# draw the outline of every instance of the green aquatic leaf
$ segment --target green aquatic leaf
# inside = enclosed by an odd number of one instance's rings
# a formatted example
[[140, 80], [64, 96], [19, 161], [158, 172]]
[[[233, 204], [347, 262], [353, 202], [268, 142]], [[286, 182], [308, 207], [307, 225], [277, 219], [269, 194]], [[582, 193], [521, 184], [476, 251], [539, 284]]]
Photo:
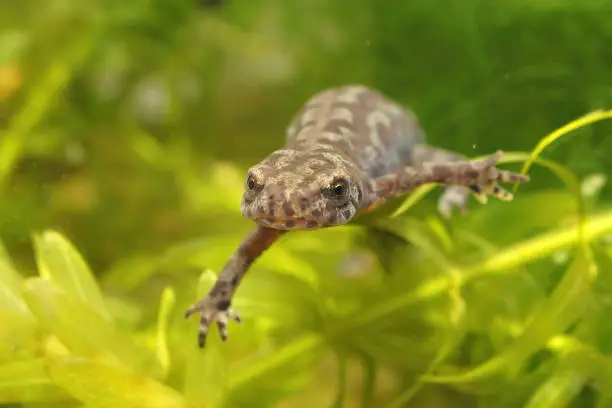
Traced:
[[148, 306], [139, 304], [136, 298], [123, 297], [121, 298], [113, 296], [105, 296], [105, 303], [110, 314], [114, 317], [114, 321], [117, 326], [122, 327], [135, 328], [141, 321], [143, 314], [143, 310]]
[[425, 381], [436, 383], [469, 384], [478, 384], [481, 388], [484, 383], [498, 376], [514, 376], [521, 370], [526, 359], [536, 351], [544, 347], [550, 338], [563, 331], [577, 320], [587, 309], [591, 293], [591, 287], [596, 267], [581, 249], [576, 251], [575, 258], [568, 270], [550, 297], [546, 299], [526, 325], [523, 331], [513, 343], [498, 355], [480, 365], [461, 374], [448, 376], [440, 375], [429, 375], [424, 377]]
[[336, 396], [332, 405], [332, 408], [342, 408], [345, 404], [346, 397], [347, 391], [347, 374], [348, 362], [346, 356], [337, 355], [338, 373], [337, 375], [338, 389]]
[[[365, 311], [360, 311], [343, 322], [337, 330], [352, 330], [356, 327], [366, 327], [373, 321], [381, 319], [390, 314], [414, 304], [446, 293], [456, 287], [456, 275], [462, 275], [462, 279], [465, 283], [484, 275], [506, 271], [529, 262], [547, 257], [558, 250], [567, 248], [580, 242], [581, 236], [577, 233], [575, 224], [543, 233], [534, 237], [507, 247], [490, 255], [480, 262], [471, 266], [459, 268], [451, 279], [446, 275], [438, 276], [425, 281], [413, 290], [393, 297], [383, 302], [371, 306]], [[606, 211], [586, 218], [583, 238], [588, 241], [596, 239], [612, 231], [612, 211]]]
[[406, 199], [402, 203], [391, 215], [391, 218], [395, 218], [398, 217], [406, 212], [415, 205], [421, 200], [428, 194], [438, 187], [437, 185], [433, 184], [428, 184], [419, 187], [410, 193]]
[[362, 355], [361, 360], [363, 372], [363, 384], [361, 396], [361, 407], [364, 408], [369, 407], [375, 390], [376, 385], [377, 373], [377, 369], [375, 361], [370, 356]]
[[101, 286], [108, 290], [114, 290], [126, 293], [132, 291], [160, 270], [158, 267], [160, 263], [159, 257], [152, 255], [141, 255], [122, 259], [117, 262], [100, 277], [100, 282]]
[[570, 337], [566, 335], [557, 335], [548, 342], [547, 347], [550, 351], [556, 354], [561, 362], [563, 370], [570, 370], [581, 375], [603, 389], [609, 389], [612, 384], [612, 359], [607, 355], [602, 354], [597, 348], [590, 344], [581, 341], [574, 337]]
[[233, 391], [251, 382], [256, 382], [257, 380], [294, 363], [301, 358], [310, 360], [309, 355], [313, 358], [321, 351], [324, 339], [321, 335], [308, 333], [301, 336], [289, 342], [283, 346], [275, 350], [268, 355], [255, 358], [248, 363], [250, 364], [244, 364], [232, 371], [232, 375], [229, 379], [229, 390]]
[[66, 392], [83, 403], [98, 406], [118, 408], [191, 408], [179, 393], [161, 383], [139, 373], [130, 370], [125, 366], [97, 360], [71, 356], [65, 357], [49, 357], [46, 362], [49, 375], [55, 383], [62, 387]]
[[[214, 270], [221, 270], [222, 268], [244, 238], [245, 234], [233, 235], [216, 239], [203, 245], [201, 243], [196, 246], [190, 243], [179, 246], [167, 252], [163, 259], [163, 263], [170, 262], [178, 257], [183, 258], [187, 257], [194, 260], [195, 263], [202, 264]], [[266, 267], [279, 273], [293, 276], [305, 282], [315, 289], [318, 289], [319, 281], [318, 272], [312, 267], [310, 263], [306, 262], [292, 251], [285, 249], [284, 242], [284, 237], [263, 254], [264, 255], [257, 259], [257, 267]]]
[[292, 276], [308, 284], [313, 290], [319, 290], [319, 278], [317, 270], [312, 267], [311, 263], [305, 261], [293, 253], [286, 250], [280, 245], [276, 245], [268, 250], [258, 261], [258, 267], [265, 267], [282, 274]]
[[428, 258], [432, 260], [439, 268], [445, 272], [453, 272], [456, 268], [448, 255], [444, 243], [444, 237], [440, 236], [439, 232], [434, 230], [424, 222], [413, 218], [395, 218], [397, 219], [384, 218], [376, 221], [375, 226], [397, 235], [414, 245]]
[[[0, 281], [9, 289], [14, 293], [21, 293], [21, 286], [23, 282], [23, 279], [14, 266], [10, 257], [1, 241], [0, 242]], [[27, 308], [24, 304], [24, 308], [28, 309]]]
[[[543, 190], [518, 197], [511, 205], [488, 205], [477, 211], [471, 211], [464, 217], [459, 218], [457, 222], [458, 228], [469, 229], [470, 233], [493, 239], [498, 246], [512, 244], [536, 232], [544, 231], [557, 226], [560, 220], [574, 218], [577, 210], [576, 195], [566, 190]], [[500, 220], [516, 220], [516, 222], [504, 222]], [[554, 202], [554, 206], [549, 205]]]
[[583, 374], [570, 370], [562, 370], [546, 380], [535, 392], [524, 407], [527, 408], [562, 408], [570, 406], [573, 401], [582, 390], [587, 380]]
[[23, 279], [13, 265], [1, 242], [0, 244], [0, 312], [14, 314], [25, 319], [31, 319], [31, 314], [21, 295]]
[[[343, 252], [352, 249], [351, 240], [346, 238], [360, 231], [360, 229], [350, 225], [338, 226], [331, 228], [327, 228], [310, 231], [304, 234], [285, 235], [280, 242], [283, 248], [289, 251], [298, 254], [306, 253], [313, 254], [335, 254], [339, 251]], [[330, 245], [333, 241], [334, 245]]]
[[[521, 171], [525, 175], [533, 163], [536, 162], [542, 152], [549, 146], [560, 138], [569, 134], [575, 130], [602, 120], [612, 119], [612, 110], [605, 111], [599, 110], [587, 114], [568, 123], [560, 128], [555, 130], [540, 140], [532, 152], [530, 156], [525, 162]], [[517, 184], [514, 190], [516, 192], [520, 186]]]
[[2, 244], [0, 243], [0, 353], [0, 361], [6, 360], [11, 358], [24, 357], [28, 355], [34, 355], [37, 345], [36, 330], [37, 332], [37, 323], [35, 318], [30, 311], [21, 294], [23, 282], [23, 279], [15, 269]]
[[[432, 374], [444, 360], [452, 354], [461, 343], [464, 338], [465, 332], [464, 327], [459, 327], [457, 328], [451, 328], [446, 341], [439, 350], [434, 358], [429, 365], [424, 375]], [[394, 399], [386, 408], [398, 408], [405, 407], [417, 394], [423, 387], [425, 383], [419, 379], [415, 384], [407, 389]]]
[[93, 38], [93, 30], [85, 31], [81, 29], [79, 35], [73, 35], [74, 41], [63, 45], [62, 52], [57, 52], [57, 58], [44, 70], [44, 74], [35, 78], [33, 83], [28, 86], [28, 94], [18, 112], [11, 116], [7, 127], [0, 139], [0, 189], [4, 189], [7, 181], [14, 170], [17, 162], [22, 155], [25, 148], [28, 137], [38, 124], [46, 118], [52, 110], [52, 106], [68, 86], [74, 70], [83, 62], [85, 57], [91, 49], [90, 42]]
[[[312, 328], [319, 319], [321, 306], [318, 293], [301, 280], [272, 271], [255, 269], [249, 279], [245, 279], [235, 297], [233, 304], [244, 321], [248, 324], [254, 323], [259, 326], [259, 333], [264, 334], [281, 327], [288, 330]], [[233, 324], [234, 329], [238, 336], [249, 331], [246, 326]]]
[[[11, 287], [0, 280], [0, 314], [4, 316], [13, 316], [17, 319], [29, 320], [33, 325], [34, 321], [31, 314], [27, 308], [27, 306], [19, 294], [19, 292], [15, 292]], [[2, 268], [1, 264], [0, 268]]]
[[[231, 366], [226, 406], [230, 407], [269, 406], [277, 406], [283, 398], [298, 395], [306, 390], [312, 382], [313, 372], [324, 355], [329, 355], [329, 349], [323, 347], [321, 336], [306, 334], [281, 346], [261, 348], [257, 353], [251, 353], [238, 361]], [[333, 395], [328, 395], [331, 400]]]
[[157, 274], [184, 268], [200, 268], [205, 267], [214, 270], [220, 270], [235, 250], [248, 231], [238, 233], [227, 234], [213, 238], [208, 237], [189, 240], [172, 246], [157, 256], [138, 256], [122, 260], [110, 268], [101, 279], [103, 287], [123, 291], [132, 291]]
[[170, 353], [168, 347], [168, 325], [175, 302], [175, 295], [174, 290], [170, 287], [166, 287], [162, 293], [160, 305], [160, 310], [158, 315], [157, 332], [157, 339], [156, 350], [157, 358], [165, 374], [167, 374], [170, 368]]
[[140, 369], [158, 377], [163, 371], [152, 353], [135, 345], [131, 339], [111, 324], [87, 303], [68, 294], [53, 283], [42, 278], [29, 278], [25, 284], [24, 297], [31, 310], [38, 319], [40, 325], [60, 339], [74, 354], [86, 356], [103, 356], [116, 360], [133, 369]]
[[70, 398], [63, 390], [53, 383], [46, 371], [44, 359], [40, 358], [30, 358], [32, 359], [16, 360], [0, 365], [0, 404], [45, 402], [48, 403], [56, 401], [64, 401]]
[[179, 267], [204, 265], [213, 270], [220, 270], [249, 231], [246, 229], [237, 233], [225, 234], [217, 236], [213, 238], [195, 239], [180, 243], [171, 247], [162, 253], [158, 259], [158, 266], [163, 267]]
[[34, 235], [34, 244], [38, 268], [41, 276], [54, 282], [69, 294], [87, 303], [106, 319], [111, 320], [111, 317], [106, 308], [102, 293], [89, 267], [81, 255], [67, 239], [55, 231], [47, 231]]
[[[38, 329], [35, 317], [31, 314], [14, 313], [12, 310], [7, 309], [1, 300], [0, 302], [0, 362], [9, 361], [18, 358], [24, 358], [36, 355], [39, 346]], [[0, 283], [0, 293], [2, 290], [2, 283]]]
[[[601, 390], [608, 390], [612, 382], [612, 359], [603, 355], [592, 345], [582, 342], [575, 337], [563, 335], [552, 337], [547, 344], [547, 348], [555, 354], [556, 359], [555, 364], [556, 368], [555, 373], [543, 381], [533, 394], [526, 407], [547, 407], [557, 408], [570, 406], [573, 401], [583, 390], [588, 383], [592, 383]], [[604, 392], [599, 403], [606, 401], [606, 393]]]

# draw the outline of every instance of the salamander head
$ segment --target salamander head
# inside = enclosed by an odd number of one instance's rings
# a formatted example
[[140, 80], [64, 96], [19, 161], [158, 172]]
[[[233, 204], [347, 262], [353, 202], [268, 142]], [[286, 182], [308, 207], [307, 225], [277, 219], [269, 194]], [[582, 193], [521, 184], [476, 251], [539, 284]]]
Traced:
[[241, 207], [242, 215], [264, 226], [282, 230], [296, 230], [313, 229], [345, 224], [355, 216], [361, 207], [363, 192], [363, 186], [357, 173], [348, 161], [339, 155], [328, 151], [310, 151], [306, 152], [288, 149], [275, 151], [261, 162], [250, 169], [247, 176]]

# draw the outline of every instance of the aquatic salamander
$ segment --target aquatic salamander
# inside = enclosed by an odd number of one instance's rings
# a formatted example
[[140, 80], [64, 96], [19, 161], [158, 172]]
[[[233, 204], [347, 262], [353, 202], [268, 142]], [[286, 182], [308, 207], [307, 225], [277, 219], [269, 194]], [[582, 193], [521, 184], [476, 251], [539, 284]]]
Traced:
[[322, 91], [311, 97], [295, 115], [287, 128], [285, 145], [248, 170], [241, 205], [242, 214], [257, 224], [227, 262], [209, 293], [187, 310], [186, 317], [199, 312], [200, 318], [198, 345], [204, 347], [210, 324], [216, 323], [223, 341], [228, 337], [227, 325], [230, 319], [241, 321], [231, 305], [234, 294], [251, 264], [281, 236], [289, 231], [315, 229], [345, 224], [358, 214], [370, 211], [390, 199], [407, 193], [424, 184], [435, 183], [446, 187], [438, 203], [439, 211], [447, 218], [455, 207], [464, 210], [470, 193], [485, 203], [488, 194], [506, 201], [512, 200], [512, 194], [500, 186], [501, 182], [528, 182], [528, 176], [495, 168], [502, 152], [498, 151], [484, 160], [471, 161], [461, 155], [427, 145], [424, 134], [414, 114], [375, 90], [361, 85], [347, 85]]

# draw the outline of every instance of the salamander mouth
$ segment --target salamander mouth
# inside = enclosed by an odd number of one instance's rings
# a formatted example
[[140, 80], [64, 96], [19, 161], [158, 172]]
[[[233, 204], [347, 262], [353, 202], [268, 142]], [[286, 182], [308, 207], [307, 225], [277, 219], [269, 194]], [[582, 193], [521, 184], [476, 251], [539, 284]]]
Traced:
[[322, 227], [322, 221], [313, 218], [299, 217], [273, 217], [260, 214], [256, 214], [251, 217], [257, 223], [271, 228], [283, 230], [304, 230], [320, 228]]

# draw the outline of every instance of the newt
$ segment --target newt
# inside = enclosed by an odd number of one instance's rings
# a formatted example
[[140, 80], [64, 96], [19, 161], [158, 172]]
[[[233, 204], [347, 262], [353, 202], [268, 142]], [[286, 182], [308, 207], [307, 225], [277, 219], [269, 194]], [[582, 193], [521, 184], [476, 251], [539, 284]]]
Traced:
[[484, 203], [489, 195], [505, 201], [513, 200], [513, 195], [498, 183], [529, 182], [529, 176], [499, 169], [495, 165], [503, 154], [499, 150], [485, 159], [471, 161], [462, 155], [427, 145], [424, 133], [414, 113], [375, 90], [362, 85], [346, 85], [321, 91], [310, 97], [292, 118], [287, 129], [284, 147], [273, 152], [248, 170], [240, 208], [243, 216], [255, 222], [256, 226], [247, 236], [225, 265], [209, 293], [189, 308], [184, 316], [199, 314], [198, 345], [204, 348], [209, 327], [215, 322], [223, 342], [228, 338], [228, 321], [241, 319], [231, 306], [233, 297], [249, 268], [268, 248], [289, 231], [310, 230], [346, 224], [359, 214], [371, 211], [392, 198], [409, 193], [421, 185], [434, 183], [443, 187], [444, 191], [438, 202], [438, 211], [449, 218], [454, 208], [464, 212], [470, 195]]

